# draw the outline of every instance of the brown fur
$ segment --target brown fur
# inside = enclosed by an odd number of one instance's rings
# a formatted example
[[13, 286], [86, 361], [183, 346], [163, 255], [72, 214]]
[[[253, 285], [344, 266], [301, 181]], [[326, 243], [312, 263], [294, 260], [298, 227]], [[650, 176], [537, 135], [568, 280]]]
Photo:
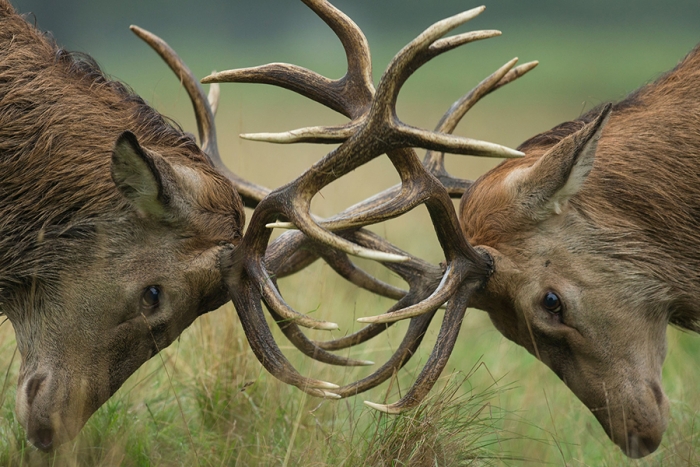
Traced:
[[[519, 149], [527, 153], [523, 159], [507, 161], [480, 178], [463, 197], [460, 210], [465, 234], [473, 245], [486, 246], [497, 258], [496, 274], [485, 292], [475, 298], [475, 305], [489, 312], [493, 321], [504, 334], [537, 355], [558, 373], [595, 413], [601, 400], [576, 384], [571, 372], [593, 371], [609, 387], [631, 385], [630, 380], [623, 381], [619, 367], [624, 361], [617, 350], [623, 341], [639, 355], [648, 351], [646, 373], [651, 393], [636, 398], [658, 402], [664, 420], [664, 404], [658, 380], [665, 350], [664, 328], [667, 322], [696, 332], [700, 331], [700, 162], [700, 46], [695, 48], [675, 69], [613, 106], [612, 113], [597, 144], [593, 165], [579, 191], [564, 200], [561, 214], [544, 208], [532, 180], [542, 183], [556, 179], [562, 186], [568, 176], [535, 169], [545, 155], [563, 160], [570, 152], [563, 148], [595, 122], [601, 108], [592, 110], [578, 120], [562, 124], [523, 143]], [[570, 337], [552, 342], [552, 327], [541, 325], [552, 314], [543, 313], [537, 302], [546, 289], [568, 289], [576, 290], [581, 307], [572, 305], [568, 317], [577, 321], [575, 326], [582, 334], [598, 332], [597, 326], [605, 322], [608, 342], [598, 342], [598, 363], [581, 357], [587, 347], [577, 348]], [[627, 436], [600, 418], [611, 436], [629, 455], [643, 455], [654, 449], [666, 424], [660, 420], [647, 434], [644, 420], [657, 420], [648, 410], [629, 404]], [[635, 448], [629, 440], [655, 439]], [[619, 329], [612, 326], [611, 319], [622, 322]], [[528, 208], [534, 198], [539, 211]], [[602, 303], [602, 296], [610, 302], [610, 310]], [[621, 400], [628, 396], [620, 389]], [[634, 434], [635, 422], [640, 434]]]
[[[15, 328], [22, 360], [17, 410], [31, 440], [44, 449], [72, 437], [89, 416], [144, 361], [173, 340], [197, 316], [220, 305], [228, 299], [220, 283], [216, 251], [225, 243], [238, 243], [244, 221], [243, 207], [230, 182], [216, 171], [192, 138], [159, 114], [125, 86], [106, 77], [90, 57], [65, 51], [19, 16], [5, 0], [0, 0], [0, 311], [6, 314]], [[110, 169], [116, 141], [125, 130], [133, 132], [148, 158], [153, 158], [160, 173], [157, 178], [169, 191], [160, 200], [164, 216], [145, 213], [116, 186]], [[138, 316], [140, 291], [148, 285], [160, 285], [168, 295], [167, 309], [155, 313], [148, 329], [134, 321], [134, 332], [124, 327], [128, 319], [147, 320]]]

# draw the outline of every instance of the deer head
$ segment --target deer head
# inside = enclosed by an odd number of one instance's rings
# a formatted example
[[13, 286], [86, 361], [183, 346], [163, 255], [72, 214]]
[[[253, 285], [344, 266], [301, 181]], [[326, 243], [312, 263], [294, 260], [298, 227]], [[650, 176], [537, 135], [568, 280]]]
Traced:
[[[0, 168], [0, 309], [14, 326], [21, 363], [15, 411], [31, 442], [44, 451], [74, 437], [93, 412], [105, 402], [139, 366], [173, 341], [194, 319], [228, 301], [219, 266], [223, 245], [239, 243], [244, 220], [243, 205], [231, 182], [214, 167], [211, 161], [194, 140], [118, 82], [109, 80], [89, 57], [63, 51], [14, 12], [9, 3], [1, 1], [0, 16], [2, 77]], [[203, 139], [203, 148], [213, 153], [211, 140]]]

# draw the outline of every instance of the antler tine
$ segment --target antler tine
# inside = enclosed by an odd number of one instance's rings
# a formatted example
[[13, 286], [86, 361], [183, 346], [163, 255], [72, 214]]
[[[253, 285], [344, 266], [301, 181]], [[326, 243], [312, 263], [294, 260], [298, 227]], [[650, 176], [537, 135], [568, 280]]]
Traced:
[[248, 275], [244, 273], [239, 276], [231, 275], [225, 279], [229, 289], [237, 289], [240, 293], [232, 294], [232, 298], [248, 341], [257, 358], [269, 372], [282, 381], [295, 386], [310, 394], [321, 397], [338, 398], [337, 394], [326, 390], [335, 390], [338, 386], [330, 383], [301, 376], [287, 360], [276, 345], [261, 309], [261, 297]]
[[493, 92], [523, 76], [534, 68], [539, 65], [539, 61], [531, 61], [517, 67], [509, 71], [494, 87], [489, 90], [486, 94]]
[[347, 59], [348, 71], [344, 77], [339, 80], [347, 90], [353, 102], [368, 105], [374, 96], [374, 90], [370, 49], [366, 37], [356, 23], [341, 11], [325, 0], [301, 0], [310, 8], [332, 29], [343, 45]]
[[[539, 62], [533, 61], [513, 68], [518, 58], [514, 58], [493, 73], [452, 105], [442, 118], [435, 129], [436, 132], [447, 133], [451, 134], [464, 116], [481, 98], [522, 76], [537, 66]], [[451, 197], [460, 198], [472, 182], [451, 176], [445, 169], [443, 152], [428, 150], [426, 154], [423, 163], [433, 175], [437, 177], [446, 188]]]
[[243, 139], [281, 144], [303, 143], [316, 143], [327, 144], [342, 143], [355, 133], [360, 125], [350, 123], [342, 126], [308, 127], [281, 133], [248, 133], [238, 135]]
[[214, 114], [205, 93], [192, 72], [176, 53], [164, 40], [152, 33], [132, 24], [129, 28], [140, 38], [148, 44], [166, 63], [178, 77], [185, 88], [193, 104], [202, 148], [211, 158], [220, 159], [218, 149], [214, 119]]
[[236, 175], [225, 166], [219, 154], [214, 119], [215, 110], [218, 104], [218, 85], [211, 87], [209, 98], [205, 95], [204, 91], [192, 72], [176, 53], [164, 40], [152, 33], [132, 24], [130, 29], [156, 51], [171, 69], [179, 78], [190, 98], [194, 109], [202, 149], [209, 157], [216, 168], [225, 176], [230, 179], [241, 196], [245, 205], [249, 207], [254, 207], [271, 191], [266, 188], [252, 183]]
[[346, 116], [350, 116], [345, 101], [336, 97], [333, 91], [335, 81], [303, 67], [284, 63], [272, 63], [255, 67], [228, 70], [214, 73], [200, 80], [203, 84], [214, 83], [244, 83], [267, 84], [285, 88], [324, 105]]
[[314, 329], [327, 330], [334, 330], [339, 328], [336, 323], [315, 320], [297, 312], [287, 305], [279, 292], [275, 283], [262, 261], [255, 261], [247, 268], [248, 272], [256, 281], [259, 288], [259, 292], [270, 310], [282, 319], [293, 322], [301, 326]]
[[207, 97], [207, 101], [211, 110], [212, 115], [215, 117], [217, 112], [220, 96], [220, 87], [218, 83], [213, 83], [210, 85], [209, 92]]
[[519, 58], [513, 58], [493, 73], [483, 80], [468, 93], [454, 103], [441, 119], [436, 127], [435, 131], [451, 134], [464, 116], [478, 101], [492, 90], [513, 68], [517, 62]]
[[450, 265], [445, 273], [439, 286], [431, 295], [420, 302], [393, 312], [388, 312], [384, 314], [375, 316], [358, 318], [357, 322], [366, 323], [388, 323], [410, 318], [423, 314], [431, 310], [439, 308], [443, 304], [453, 295], [455, 290], [461, 283], [463, 279], [460, 274], [459, 270]]

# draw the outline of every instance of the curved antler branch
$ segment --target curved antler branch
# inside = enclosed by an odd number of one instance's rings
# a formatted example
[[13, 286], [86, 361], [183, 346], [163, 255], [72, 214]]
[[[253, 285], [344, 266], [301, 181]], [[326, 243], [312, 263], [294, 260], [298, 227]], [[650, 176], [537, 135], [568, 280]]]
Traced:
[[[535, 61], [513, 68], [518, 58], [514, 58], [493, 73], [452, 105], [441, 119], [436, 128], [436, 132], [451, 134], [464, 116], [481, 98], [524, 75], [539, 64]], [[470, 185], [470, 181], [451, 176], [445, 168], [444, 159], [444, 152], [428, 150], [424, 158], [423, 163], [430, 172], [440, 180], [447, 190], [451, 197], [460, 198]]]

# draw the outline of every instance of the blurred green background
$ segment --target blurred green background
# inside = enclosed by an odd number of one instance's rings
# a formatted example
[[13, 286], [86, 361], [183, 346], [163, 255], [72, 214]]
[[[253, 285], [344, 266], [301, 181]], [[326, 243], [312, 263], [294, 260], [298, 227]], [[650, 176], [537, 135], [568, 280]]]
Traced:
[[[606, 101], [617, 100], [671, 68], [700, 41], [700, 5], [697, 0], [655, 1], [613, 1], [497, 0], [487, 3], [487, 11], [457, 32], [473, 29], [500, 29], [504, 36], [465, 46], [424, 65], [407, 83], [399, 98], [398, 115], [407, 123], [431, 129], [452, 102], [509, 59], [517, 55], [522, 61], [540, 60], [540, 66], [525, 77], [489, 96], [472, 110], [456, 133], [515, 147], [525, 139]], [[51, 33], [66, 48], [90, 53], [112, 77], [125, 81], [154, 106], [192, 132], [196, 128], [188, 100], [177, 80], [157, 56], [127, 29], [133, 23], [160, 35], [176, 50], [200, 78], [213, 71], [283, 61], [305, 66], [334, 78], [344, 74], [344, 52], [328, 28], [298, 0], [227, 1], [221, 0], [124, 0], [117, 2], [96, 1], [16, 0], [12, 2], [21, 13], [34, 13], [37, 26]], [[471, 387], [509, 387], [494, 402], [514, 416], [503, 426], [506, 436], [531, 438], [508, 448], [520, 457], [562, 465], [620, 465], [626, 461], [594, 419], [551, 372], [524, 351], [502, 338], [481, 311], [470, 311], [447, 371], [467, 372], [482, 361], [484, 369], [470, 379]], [[242, 141], [236, 135], [245, 132], [282, 131], [302, 126], [341, 123], [343, 117], [286, 91], [255, 85], [223, 84], [217, 120], [221, 150], [230, 167], [244, 177], [273, 188], [291, 180], [327, 152], [328, 148], [308, 145], [282, 147]], [[338, 0], [333, 3], [352, 17], [363, 29], [372, 48], [376, 80], [394, 53], [435, 21], [480, 4], [453, 0]], [[668, 360], [663, 375], [672, 405], [672, 422], [663, 448], [647, 465], [671, 465], [670, 455], [681, 465], [698, 465], [696, 415], [700, 409], [700, 373], [692, 362], [700, 353], [700, 339], [671, 330]], [[298, 278], [280, 282], [286, 297], [301, 311], [314, 312], [318, 318], [340, 322], [344, 331], [352, 329], [354, 317], [380, 313], [390, 305], [335, 280], [327, 267], [318, 264]], [[314, 202], [314, 212], [326, 216], [397, 182], [398, 178], [387, 160], [380, 158], [324, 189]], [[420, 207], [402, 218], [376, 227], [376, 231], [408, 250], [435, 263], [443, 259], [426, 213]], [[499, 162], [494, 160], [448, 156], [448, 169], [460, 177], [475, 178]], [[351, 353], [355, 357], [383, 361], [401, 334], [402, 326], [394, 327], [389, 344], [380, 337], [366, 353]], [[305, 363], [303, 368], [316, 377], [346, 383], [359, 373], [328, 370]], [[214, 312], [194, 325], [189, 342], [219, 318]], [[435, 327], [415, 360], [425, 362], [437, 331]], [[403, 389], [421, 368], [413, 362], [404, 373]], [[377, 402], [387, 390], [386, 384], [366, 397]], [[397, 281], [367, 262], [360, 263], [388, 280]], [[360, 397], [352, 399], [353, 411], [361, 411]]]

